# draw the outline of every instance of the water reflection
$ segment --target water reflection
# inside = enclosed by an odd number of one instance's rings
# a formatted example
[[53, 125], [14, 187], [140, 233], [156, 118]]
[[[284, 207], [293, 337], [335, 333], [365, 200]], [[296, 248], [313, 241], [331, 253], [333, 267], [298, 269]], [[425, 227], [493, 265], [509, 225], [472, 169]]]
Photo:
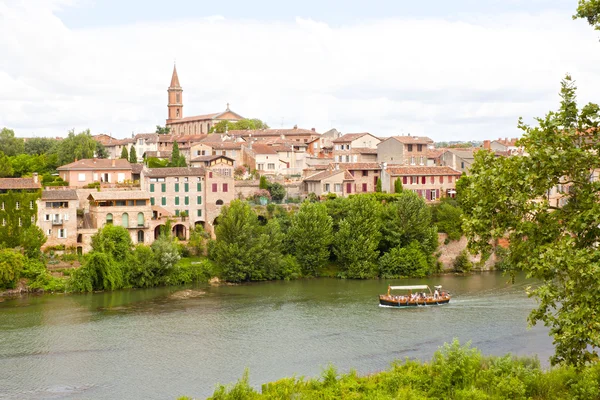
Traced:
[[[122, 398], [172, 398], [184, 394], [201, 398], [210, 394], [217, 382], [228, 383], [238, 379], [246, 366], [250, 368], [252, 382], [259, 383], [293, 375], [317, 375], [330, 361], [344, 371], [353, 367], [363, 374], [386, 368], [393, 359], [408, 357], [429, 359], [438, 346], [456, 337], [464, 342], [471, 340], [486, 353], [539, 354], [543, 362], [553, 350], [545, 328], [527, 329], [526, 316], [535, 303], [523, 291], [531, 283], [520, 276], [512, 286], [508, 277], [492, 273], [466, 276], [444, 276], [431, 279], [360, 281], [326, 279], [214, 287], [198, 286], [206, 295], [187, 299], [173, 299], [170, 294], [182, 288], [164, 288], [66, 296], [33, 296], [0, 303], [0, 360], [12, 365], [0, 374], [0, 399], [69, 398], [107, 399]], [[385, 292], [388, 284], [441, 284], [454, 295], [450, 305], [399, 310], [378, 307], [378, 295]]]

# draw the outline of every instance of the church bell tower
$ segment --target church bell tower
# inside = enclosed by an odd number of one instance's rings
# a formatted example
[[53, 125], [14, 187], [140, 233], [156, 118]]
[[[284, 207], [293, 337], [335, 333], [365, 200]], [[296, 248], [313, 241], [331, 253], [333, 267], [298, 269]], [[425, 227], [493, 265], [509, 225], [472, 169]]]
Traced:
[[177, 120], [183, 118], [183, 105], [182, 94], [183, 90], [180, 85], [176, 68], [175, 64], [170, 85], [168, 89], [168, 115], [167, 124], [171, 121]]

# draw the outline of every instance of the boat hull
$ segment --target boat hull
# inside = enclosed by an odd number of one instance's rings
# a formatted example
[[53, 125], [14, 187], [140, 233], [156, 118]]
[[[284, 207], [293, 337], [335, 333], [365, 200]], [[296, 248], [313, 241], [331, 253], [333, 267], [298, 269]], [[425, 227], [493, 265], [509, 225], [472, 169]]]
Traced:
[[400, 308], [408, 307], [427, 306], [441, 305], [449, 303], [450, 298], [434, 300], [408, 301], [404, 301], [402, 302], [398, 300], [393, 300], [387, 299], [380, 297], [379, 301], [381, 306], [393, 307]]

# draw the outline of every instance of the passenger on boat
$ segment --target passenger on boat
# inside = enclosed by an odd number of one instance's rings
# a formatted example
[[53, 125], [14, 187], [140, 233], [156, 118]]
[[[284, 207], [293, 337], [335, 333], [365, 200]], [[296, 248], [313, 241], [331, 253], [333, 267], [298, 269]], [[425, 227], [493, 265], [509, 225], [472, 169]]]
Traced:
[[439, 293], [437, 289], [435, 289], [434, 294], [434, 300], [437, 300], [439, 297]]

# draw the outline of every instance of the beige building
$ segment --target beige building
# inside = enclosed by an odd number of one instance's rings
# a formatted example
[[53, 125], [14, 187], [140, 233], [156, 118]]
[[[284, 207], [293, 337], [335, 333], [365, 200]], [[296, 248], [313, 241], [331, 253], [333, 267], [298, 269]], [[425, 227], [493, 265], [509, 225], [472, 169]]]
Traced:
[[291, 129], [272, 129], [250, 130], [232, 130], [227, 133], [235, 137], [240, 137], [246, 140], [255, 139], [260, 140], [281, 139], [304, 143], [308, 143], [321, 136], [314, 128], [310, 129], [302, 129], [295, 126]]
[[354, 193], [362, 193], [375, 192], [377, 181], [381, 175], [381, 166], [375, 162], [366, 162], [362, 163], [350, 163], [340, 164], [340, 169], [342, 167], [350, 173], [354, 179]]
[[67, 248], [72, 247], [78, 247], [77, 235], [78, 223], [77, 210], [79, 207], [79, 200], [75, 189], [63, 189], [58, 187], [56, 190], [44, 190], [41, 197], [38, 201], [38, 208], [37, 225], [46, 234], [47, 240], [43, 247], [63, 245]]
[[377, 145], [377, 161], [381, 163], [385, 162], [389, 164], [399, 164], [415, 166], [426, 166], [428, 163], [428, 146], [434, 143], [429, 137], [407, 136], [394, 136], [384, 140]]
[[474, 161], [474, 152], [479, 149], [470, 148], [466, 149], [458, 149], [447, 149], [440, 157], [441, 165], [450, 167], [462, 173], [463, 172], [468, 174], [470, 168]]
[[83, 159], [57, 168], [60, 177], [64, 180], [68, 182], [70, 187], [82, 187], [92, 183], [97, 182], [108, 184], [114, 184], [132, 181], [132, 169], [131, 165], [127, 160], [121, 159], [101, 159], [96, 158], [92, 159]]
[[447, 166], [436, 166], [432, 167], [422, 166], [414, 166], [416, 167], [393, 165], [386, 166], [382, 171], [382, 191], [393, 194], [396, 180], [400, 179], [404, 190], [411, 190], [416, 193], [427, 201], [435, 201], [442, 197], [447, 196], [454, 197], [455, 193], [455, 182], [460, 178], [461, 173]]
[[334, 162], [344, 163], [373, 162], [377, 160], [377, 145], [382, 141], [369, 133], [350, 133], [333, 140], [333, 151], [332, 153]]
[[[207, 231], [211, 232], [222, 206], [228, 204], [234, 199], [235, 193], [233, 174], [233, 166], [227, 162], [220, 162], [204, 168], [185, 167], [181, 168], [167, 168], [145, 169], [142, 174], [143, 178], [141, 182], [142, 188], [150, 194], [150, 203], [153, 208], [155, 219], [161, 215], [174, 217], [173, 229], [175, 234], [181, 238], [189, 238], [189, 229], [201, 224]], [[154, 229], [159, 230], [158, 226]]]
[[354, 193], [354, 178], [347, 170], [339, 168], [328, 169], [305, 178], [303, 182], [303, 190], [306, 194], [315, 193], [318, 197], [332, 193], [343, 197], [348, 195]]
[[88, 197], [89, 205], [89, 212], [91, 220], [91, 228], [100, 229], [108, 224], [112, 224], [126, 228], [129, 232], [132, 240], [134, 244], [151, 244], [154, 239], [150, 223], [152, 219], [152, 210], [150, 204], [150, 196], [148, 192], [139, 190], [121, 190], [117, 191], [109, 191], [91, 192]]

